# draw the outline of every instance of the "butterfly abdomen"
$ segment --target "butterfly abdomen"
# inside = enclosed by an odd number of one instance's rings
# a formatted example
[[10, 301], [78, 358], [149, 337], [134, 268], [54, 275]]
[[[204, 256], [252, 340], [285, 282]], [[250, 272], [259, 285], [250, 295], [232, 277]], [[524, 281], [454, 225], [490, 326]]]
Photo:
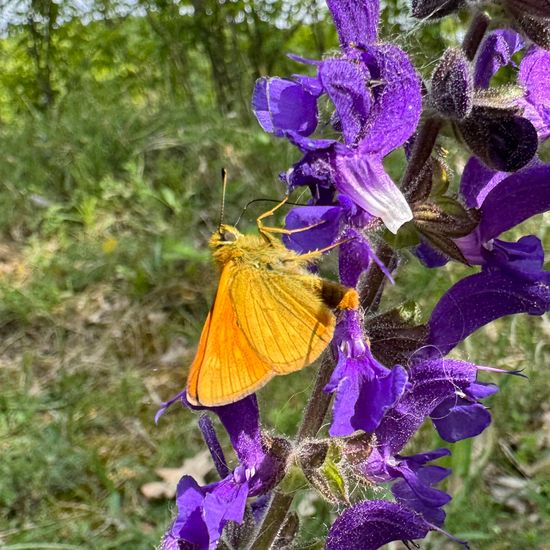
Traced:
[[321, 289], [321, 297], [324, 303], [331, 309], [358, 309], [359, 305], [359, 298], [357, 293], [354, 289], [346, 287], [338, 283], [324, 279], [320, 279], [322, 284]]

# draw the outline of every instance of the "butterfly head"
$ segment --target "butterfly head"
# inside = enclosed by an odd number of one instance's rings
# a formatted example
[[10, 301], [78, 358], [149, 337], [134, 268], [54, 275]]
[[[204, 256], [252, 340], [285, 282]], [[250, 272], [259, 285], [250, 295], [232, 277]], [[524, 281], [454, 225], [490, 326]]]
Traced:
[[235, 227], [221, 223], [217, 231], [214, 232], [209, 241], [209, 245], [216, 257], [221, 256], [225, 256], [230, 250], [234, 248], [235, 243], [243, 236]]

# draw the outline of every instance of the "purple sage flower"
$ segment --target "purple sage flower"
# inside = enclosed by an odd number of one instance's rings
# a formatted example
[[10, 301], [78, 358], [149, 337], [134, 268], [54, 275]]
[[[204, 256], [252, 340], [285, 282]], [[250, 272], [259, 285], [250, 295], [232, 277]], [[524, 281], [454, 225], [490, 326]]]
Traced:
[[371, 353], [362, 331], [358, 311], [343, 311], [337, 326], [333, 345], [338, 358], [338, 362], [330, 380], [325, 388], [324, 392], [336, 392], [333, 407], [333, 418], [329, 432], [331, 436], [347, 436], [358, 430], [373, 432], [379, 424], [386, 410], [397, 401], [405, 389], [408, 377], [406, 371], [399, 365], [391, 370], [381, 365]]
[[[178, 510], [176, 518], [165, 535], [162, 545], [163, 550], [169, 550], [176, 541], [185, 541], [194, 545], [201, 550], [214, 550], [227, 521], [242, 523], [248, 497], [264, 495], [272, 489], [284, 474], [285, 460], [266, 451], [266, 444], [261, 432], [257, 402], [255, 396], [250, 396], [240, 401], [229, 405], [208, 409], [216, 413], [227, 431], [240, 464], [230, 473], [224, 458], [220, 456], [220, 448], [214, 433], [210, 433], [211, 428], [206, 428], [206, 440], [219, 470], [228, 472], [224, 478], [217, 482], [201, 487], [189, 476], [183, 476], [178, 486], [176, 499]], [[205, 409], [189, 405], [183, 392], [166, 404], [161, 411], [178, 399], [188, 408]]]

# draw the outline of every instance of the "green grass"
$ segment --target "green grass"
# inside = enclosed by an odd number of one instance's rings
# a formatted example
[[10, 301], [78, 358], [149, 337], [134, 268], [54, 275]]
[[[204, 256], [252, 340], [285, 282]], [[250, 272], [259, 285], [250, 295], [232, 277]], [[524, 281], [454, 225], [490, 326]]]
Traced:
[[[139, 490], [144, 483], [157, 480], [156, 467], [177, 467], [204, 448], [191, 413], [174, 407], [155, 427], [153, 417], [160, 403], [180, 390], [214, 291], [215, 272], [208, 259], [207, 240], [217, 221], [220, 194], [219, 169], [225, 165], [229, 171], [226, 219], [232, 223], [252, 197], [280, 198], [284, 190], [275, 177], [297, 157], [289, 146], [232, 122], [203, 119], [191, 123], [173, 111], [160, 122], [146, 117], [134, 122], [133, 135], [120, 145], [117, 138], [100, 148], [99, 139], [108, 131], [97, 121], [86, 128], [88, 143], [77, 146], [82, 137], [56, 133], [48, 126], [47, 146], [27, 141], [34, 131], [25, 125], [0, 133], [0, 141], [9, 161], [2, 165], [0, 268], [0, 455], [0, 545], [7, 550], [48, 548], [151, 549], [157, 544], [175, 508], [171, 499], [147, 500]], [[448, 464], [457, 472], [446, 484], [455, 497], [449, 509], [447, 528], [480, 548], [544, 548], [550, 534], [550, 483], [549, 396], [550, 319], [521, 316], [497, 321], [469, 339], [454, 355], [476, 362], [506, 368], [524, 368], [530, 380], [493, 377], [503, 390], [489, 401], [495, 422], [481, 437], [454, 445]], [[259, 393], [265, 423], [276, 431], [294, 434], [313, 381], [311, 368], [289, 377], [276, 379]], [[435, 272], [423, 268], [407, 252], [397, 286], [387, 292], [385, 307], [416, 299], [427, 312], [447, 287], [469, 270], [455, 265]], [[308, 505], [302, 493], [299, 511], [304, 512], [304, 538], [319, 536], [329, 523], [333, 509], [318, 499]], [[540, 217], [527, 226], [549, 244], [548, 219]], [[414, 445], [424, 449], [441, 445], [427, 427]], [[241, 227], [250, 229], [265, 205], [255, 204], [244, 215]], [[31, 163], [41, 149], [55, 150], [54, 157]], [[433, 534], [428, 547], [446, 548], [443, 537]], [[512, 478], [520, 488], [509, 494], [501, 487]]]

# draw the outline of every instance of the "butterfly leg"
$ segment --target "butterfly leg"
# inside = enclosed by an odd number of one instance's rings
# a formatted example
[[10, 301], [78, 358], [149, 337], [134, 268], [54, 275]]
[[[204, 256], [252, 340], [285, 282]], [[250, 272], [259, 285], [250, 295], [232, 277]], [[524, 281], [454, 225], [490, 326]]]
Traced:
[[283, 200], [270, 210], [264, 213], [257, 218], [257, 223], [258, 227], [260, 227], [264, 225], [260, 221], [264, 219], [271, 216], [272, 215], [287, 202], [289, 198], [288, 196], [289, 195], [285, 196]]
[[311, 252], [297, 256], [293, 261], [300, 261], [304, 260], [307, 261], [316, 259], [323, 253], [338, 247], [347, 242], [353, 240], [353, 236], [352, 238], [348, 238], [337, 242], [333, 244], [321, 249], [315, 250]]
[[325, 223], [325, 219], [321, 221], [311, 225], [299, 228], [289, 230], [289, 229], [273, 227], [267, 227], [262, 224], [259, 224], [260, 230], [261, 232], [282, 234], [289, 235], [296, 233], [302, 232], [316, 227], [321, 225]]

